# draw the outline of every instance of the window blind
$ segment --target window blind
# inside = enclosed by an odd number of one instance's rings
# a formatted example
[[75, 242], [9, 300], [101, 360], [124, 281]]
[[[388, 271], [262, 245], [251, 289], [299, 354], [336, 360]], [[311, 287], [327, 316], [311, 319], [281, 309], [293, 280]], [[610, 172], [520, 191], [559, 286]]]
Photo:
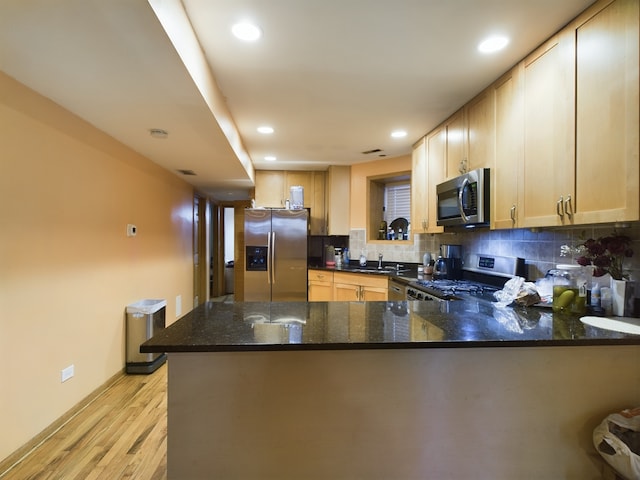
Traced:
[[410, 224], [411, 202], [411, 190], [410, 183], [395, 183], [385, 185], [385, 202], [384, 219], [389, 224], [394, 220], [401, 217], [406, 219]]

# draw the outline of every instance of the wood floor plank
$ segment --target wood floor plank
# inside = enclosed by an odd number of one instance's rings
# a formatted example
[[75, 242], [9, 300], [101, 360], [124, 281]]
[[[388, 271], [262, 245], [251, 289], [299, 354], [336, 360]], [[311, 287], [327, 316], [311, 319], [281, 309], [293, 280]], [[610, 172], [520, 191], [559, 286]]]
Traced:
[[166, 480], [166, 464], [167, 364], [150, 375], [125, 375], [114, 382], [99, 396], [10, 469], [0, 473], [0, 480], [108, 480], [121, 479], [144, 480]]

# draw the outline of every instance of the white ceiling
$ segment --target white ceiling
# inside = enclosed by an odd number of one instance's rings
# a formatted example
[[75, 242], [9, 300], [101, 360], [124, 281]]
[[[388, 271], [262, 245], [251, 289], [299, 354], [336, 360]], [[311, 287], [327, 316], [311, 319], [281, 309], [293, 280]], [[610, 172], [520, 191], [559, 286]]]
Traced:
[[[166, 18], [177, 18], [178, 0], [4, 0], [0, 1], [0, 69], [169, 170], [190, 169], [198, 175], [183, 178], [219, 201], [246, 198], [253, 179], [251, 161], [256, 169], [323, 169], [332, 164], [350, 164], [409, 154], [411, 145], [594, 1], [585, 0], [181, 0], [202, 52], [192, 44], [178, 45], [180, 38], [170, 31]], [[231, 24], [244, 19], [252, 19], [264, 30], [260, 42], [242, 43], [230, 35]], [[508, 34], [512, 42], [500, 53], [488, 56], [477, 53], [477, 43], [490, 33]], [[205, 74], [194, 72], [193, 66], [203, 52], [210, 69]], [[148, 135], [150, 127], [168, 130], [169, 138], [159, 141]], [[257, 133], [257, 126], [271, 124], [276, 132], [268, 137]], [[407, 137], [393, 140], [389, 133], [396, 128], [408, 131]], [[264, 155], [277, 155], [277, 162], [264, 162]], [[378, 148], [383, 152], [365, 155], [361, 152]], [[162, 9], [169, 11], [161, 25]]]

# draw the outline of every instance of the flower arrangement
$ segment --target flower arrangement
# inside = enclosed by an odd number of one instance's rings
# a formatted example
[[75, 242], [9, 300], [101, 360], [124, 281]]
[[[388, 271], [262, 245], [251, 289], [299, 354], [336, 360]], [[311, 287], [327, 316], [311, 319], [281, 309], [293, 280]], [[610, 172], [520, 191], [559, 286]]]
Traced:
[[594, 265], [594, 269], [593, 276], [599, 277], [609, 273], [613, 279], [618, 280], [628, 279], [628, 274], [623, 273], [623, 259], [632, 257], [634, 252], [631, 247], [632, 241], [630, 237], [617, 233], [615, 230], [611, 235], [599, 238], [595, 240], [591, 238], [587, 240], [581, 245], [582, 255], [576, 259], [577, 263], [583, 266]]

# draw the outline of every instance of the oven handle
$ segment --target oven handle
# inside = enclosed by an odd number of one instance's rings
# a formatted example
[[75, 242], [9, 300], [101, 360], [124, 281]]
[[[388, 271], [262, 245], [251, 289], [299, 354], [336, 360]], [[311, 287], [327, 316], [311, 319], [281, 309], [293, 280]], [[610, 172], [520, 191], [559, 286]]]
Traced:
[[464, 223], [468, 223], [470, 218], [466, 216], [464, 212], [463, 203], [463, 195], [465, 188], [469, 185], [469, 181], [466, 177], [462, 179], [462, 183], [459, 189], [458, 194], [458, 206], [460, 214], [461, 217]]

